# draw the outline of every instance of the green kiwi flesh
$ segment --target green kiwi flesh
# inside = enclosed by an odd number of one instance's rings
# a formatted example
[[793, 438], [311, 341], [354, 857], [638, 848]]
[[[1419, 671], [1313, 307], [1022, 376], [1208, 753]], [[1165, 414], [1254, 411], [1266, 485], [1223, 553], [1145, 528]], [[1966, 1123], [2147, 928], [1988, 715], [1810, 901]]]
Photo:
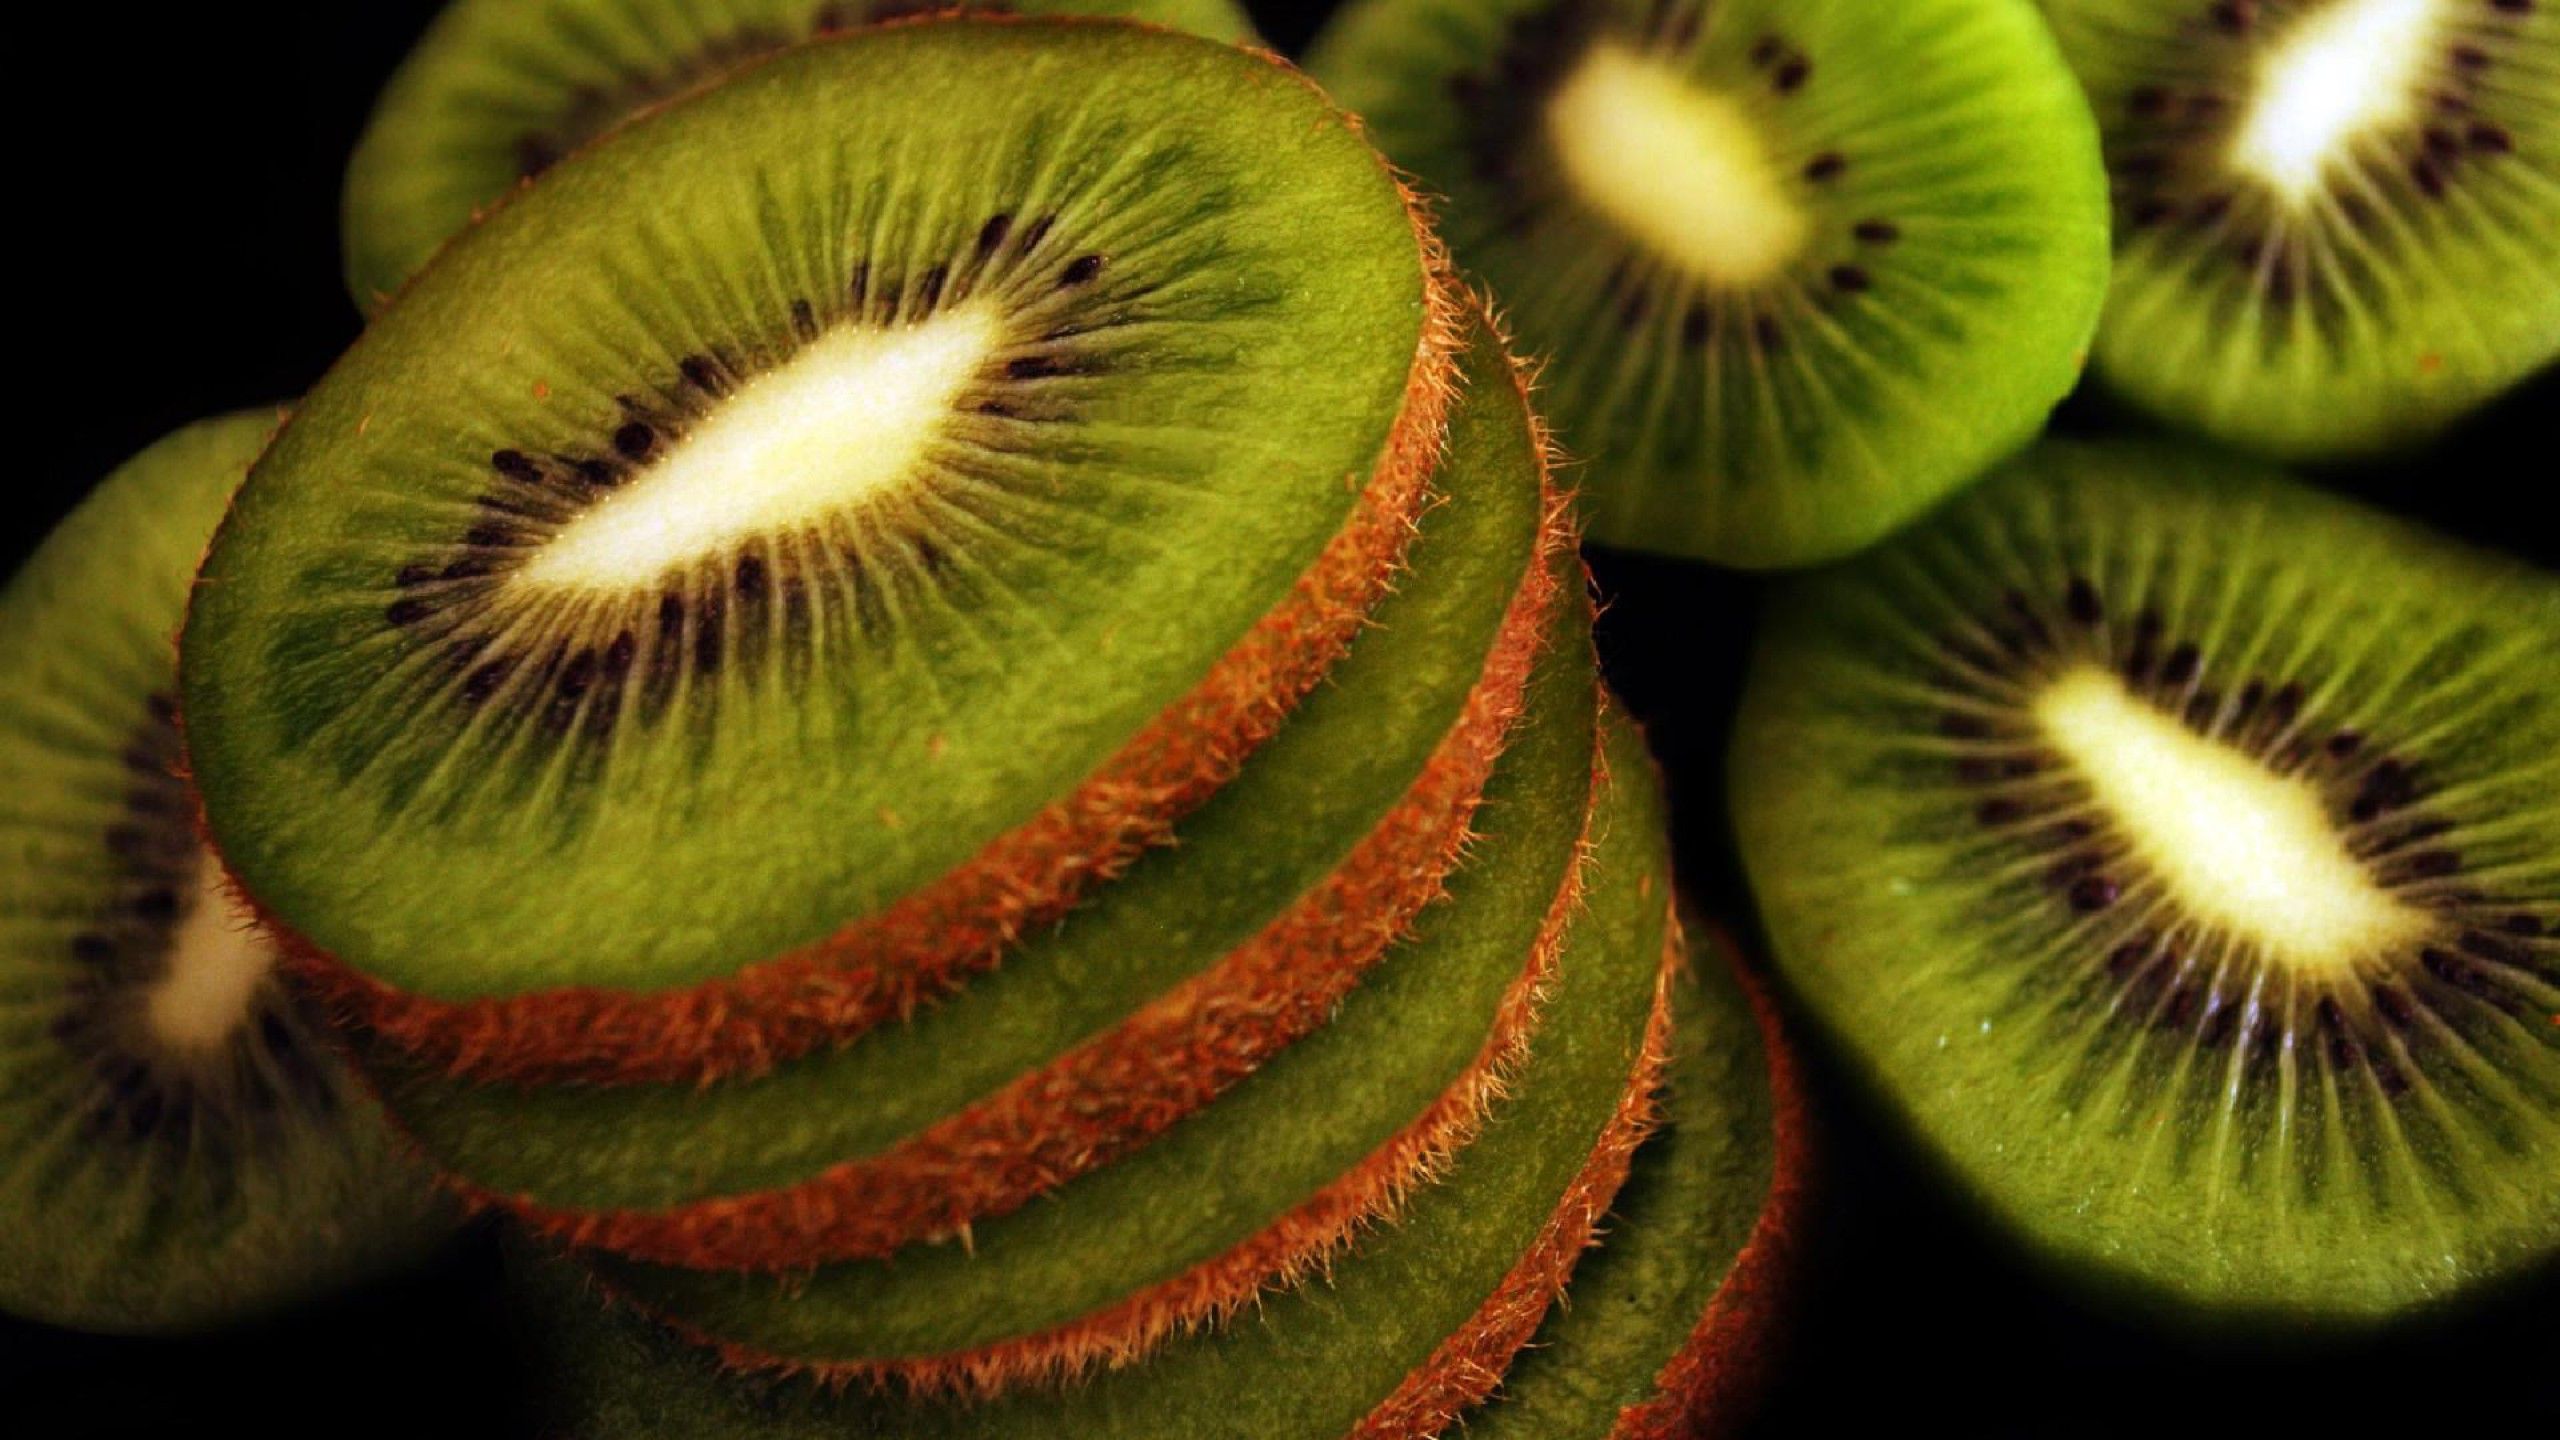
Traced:
[[2153, 4], [2135, 0], [2045, 0], [2045, 9], [2099, 116], [2116, 185], [2117, 265], [2094, 362], [2109, 387], [2168, 422], [2280, 459], [2352, 458], [2411, 447], [2560, 358], [2560, 6], [2528, 0], [2337, 0], [2333, 3]]
[[451, 0], [388, 82], [350, 164], [344, 195], [345, 266], [350, 291], [368, 312], [384, 304], [447, 238], [575, 149], [634, 114], [801, 40], [868, 23], [960, 8], [987, 13], [1121, 15], [1233, 42], [1250, 37], [1249, 22], [1231, 0], [1018, 0], [1011, 4], [936, 4], [910, 0]]
[[[1675, 987], [1676, 1038], [1664, 1090], [1662, 1127], [1639, 1149], [1598, 1246], [1580, 1258], [1566, 1296], [1508, 1371], [1496, 1398], [1466, 1419], [1469, 1440], [1596, 1440], [1621, 1434], [1627, 1413], [1662, 1403], [1661, 1377], [1691, 1342], [1703, 1316], [1722, 1300], [1775, 1197], [1781, 1120], [1771, 1085], [1772, 1059], [1753, 1010], [1722, 953], [1709, 953]], [[1711, 1424], [1730, 1430], [1731, 1414], [1666, 1414], [1662, 1433], [1686, 1434]], [[1745, 1333], [1716, 1337], [1741, 1351], [1757, 1341]], [[1704, 1363], [1730, 1363], [1746, 1357], [1717, 1356]]]
[[1765, 624], [1737, 727], [1731, 774], [1740, 847], [1783, 974], [1934, 1153], [2034, 1245], [2095, 1282], [2198, 1320], [2283, 1317], [2351, 1324], [2457, 1296], [2549, 1260], [2560, 1238], [2560, 685], [2560, 581], [2227, 459], [2165, 447], [2054, 444], [2033, 453], [1908, 536], [1782, 596]]
[[0, 1309], [61, 1325], [153, 1333], [209, 1327], [303, 1300], [419, 1257], [453, 1224], [424, 1169], [395, 1150], [389, 1130], [274, 971], [274, 955], [233, 912], [193, 828], [193, 804], [177, 771], [172, 640], [194, 565], [230, 494], [276, 425], [273, 411], [192, 425], [136, 456], [76, 510], [0, 593], [0, 1136]]
[[[861, 30], [805, 45], [616, 133], [458, 241], [321, 381], [249, 477], [209, 553], [184, 637], [182, 702], [209, 829], [236, 879], [305, 943], [402, 994], [450, 1003], [578, 987], [647, 992], [708, 982], [827, 935], [949, 872], [1088, 777], [1283, 602], [1352, 515], [1402, 416], [1431, 298], [1420, 242], [1396, 183], [1343, 116], [1274, 61], [1189, 36], [1115, 25], [951, 20]], [[817, 402], [886, 393], [878, 426]]]
[[[1404, 798], [1460, 716], [1531, 565], [1575, 565], [1570, 554], [1541, 559], [1541, 464], [1524, 398], [1490, 329], [1476, 321], [1432, 506], [1406, 552], [1407, 572], [1329, 679], [1216, 795], [1178, 825], [1175, 845], [1150, 851], [1056, 927], [1026, 936], [996, 969], [909, 1020], [751, 1076], [716, 1083], [530, 1087], [454, 1080], [380, 1042], [360, 1048], [387, 1105], [431, 1156], [481, 1189], [556, 1210], [653, 1210], [792, 1185], [846, 1159], [883, 1151], [1084, 1042], [1243, 944], [1325, 878]], [[1563, 602], [1547, 646], [1570, 654], [1589, 621], [1585, 605]]]
[[1457, 259], [1502, 297], [1524, 352], [1548, 357], [1543, 397], [1566, 450], [1591, 462], [1583, 500], [1594, 540], [1752, 568], [1805, 564], [1853, 550], [1898, 526], [2030, 439], [2077, 377], [2107, 283], [2107, 197], [2095, 126], [2085, 101], [2028, 0], [1718, 0], [1356, 0], [1320, 39], [1309, 63], [1395, 159], [1447, 196], [1443, 227]]
[[1608, 737], [1609, 772], [1589, 897], [1516, 1088], [1441, 1182], [1416, 1192], [1397, 1221], [1373, 1231], [1322, 1278], [1267, 1297], [1222, 1333], [1181, 1336], [1143, 1364], [1102, 1372], [1067, 1390], [1020, 1392], [969, 1405], [725, 1376], [713, 1359], [600, 1309], [574, 1285], [532, 1276], [533, 1302], [542, 1308], [562, 1434], [605, 1436], [689, 1435], [1062, 1436], [1338, 1436], [1352, 1429], [1470, 1319], [1544, 1227], [1636, 1075], [1665, 939], [1667, 884], [1659, 807], [1639, 740], [1619, 723]]

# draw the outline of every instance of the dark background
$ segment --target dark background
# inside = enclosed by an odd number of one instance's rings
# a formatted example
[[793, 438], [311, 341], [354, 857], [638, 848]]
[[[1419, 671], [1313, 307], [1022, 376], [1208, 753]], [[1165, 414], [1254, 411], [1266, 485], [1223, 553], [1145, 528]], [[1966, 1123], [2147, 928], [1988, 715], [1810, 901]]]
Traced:
[[[59, 38], [16, 30], [9, 181], [18, 255], [10, 326], [19, 363], [9, 481], [19, 516], [0, 527], [0, 569], [12, 568], [97, 477], [165, 431], [204, 415], [297, 394], [353, 336], [359, 324], [339, 282], [336, 212], [340, 172], [377, 87], [435, 7], [431, 0], [293, 4], [131, 4], [69, 15]], [[1868, 1426], [1977, 1434], [2253, 1434], [2268, 1426], [2325, 1435], [2560, 1424], [2560, 1275], [2469, 1310], [2366, 1339], [2187, 1339], [2055, 1290], [1951, 1201], [1813, 1046], [1827, 1173], [1810, 1226], [1814, 1261], [1761, 1428], [1776, 1435]], [[267, 1436], [514, 1436], [524, 1430], [490, 1237], [471, 1233], [427, 1272], [252, 1331], [185, 1341], [121, 1341], [67, 1334], [0, 1318], [0, 1431], [31, 1437], [140, 1435], [211, 1426]], [[1754, 606], [1753, 584], [1686, 566], [1598, 555], [1610, 672], [1649, 727], [1672, 777], [1685, 873], [1708, 909], [1745, 915], [1725, 845], [1718, 775], [1725, 723]], [[2424, 458], [2336, 479], [2393, 507], [2552, 565], [2560, 554], [2551, 518], [2555, 384], [2548, 376]], [[1254, 0], [1266, 36], [1294, 52], [1321, 9]], [[2065, 426], [2100, 430], [2118, 422], [2085, 397], [2065, 409]]]

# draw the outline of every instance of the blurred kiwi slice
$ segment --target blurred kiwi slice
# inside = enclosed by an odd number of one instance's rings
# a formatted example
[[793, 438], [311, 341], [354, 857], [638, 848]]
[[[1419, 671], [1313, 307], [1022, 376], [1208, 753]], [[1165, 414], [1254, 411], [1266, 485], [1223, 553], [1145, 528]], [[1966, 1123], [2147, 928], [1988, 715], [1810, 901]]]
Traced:
[[419, 1257], [453, 1222], [424, 1169], [396, 1151], [388, 1129], [275, 971], [274, 956], [222, 892], [220, 871], [193, 836], [193, 802], [179, 773], [171, 643], [195, 563], [229, 496], [275, 426], [275, 413], [255, 411], [181, 429], [120, 468], [43, 545], [0, 594], [0, 1134], [0, 1206], [13, 1218], [0, 1238], [0, 1309], [79, 1329], [153, 1333], [209, 1327], [297, 1302]]
[[1143, 1363], [1098, 1372], [1079, 1385], [963, 1400], [821, 1388], [803, 1379], [742, 1376], [626, 1313], [604, 1309], [569, 1268], [527, 1265], [524, 1287], [559, 1433], [570, 1436], [874, 1435], [879, 1436], [1416, 1436], [1442, 1433], [1491, 1388], [1552, 1300], [1556, 1285], [1614, 1194], [1642, 1124], [1670, 1014], [1660, 966], [1669, 924], [1659, 808], [1640, 743], [1623, 723], [1613, 723], [1588, 903], [1514, 1091], [1441, 1181], [1412, 1193], [1397, 1219], [1370, 1232], [1324, 1276], [1267, 1296], [1222, 1332], [1181, 1335]]
[[1456, 320], [1395, 177], [1314, 87], [1267, 56], [1136, 26], [948, 19], [858, 30], [795, 50], [620, 131], [456, 243], [320, 382], [252, 474], [211, 548], [181, 657], [192, 760], [217, 848], [331, 1001], [403, 1046], [457, 1072], [631, 1079], [749, 1071], [913, 1009], [1061, 910], [1214, 790], [1337, 658], [1391, 577], [1441, 439]]
[[1456, 257], [1501, 296], [1525, 352], [1549, 358], [1543, 392], [1566, 449], [1590, 463], [1583, 493], [1593, 539], [1751, 568], [1805, 564], [1855, 549], [1899, 525], [2031, 438], [2076, 378], [2102, 302], [2108, 263], [2105, 179], [2089, 108], [2028, 0], [1718, 0], [1354, 0], [1320, 40], [1309, 63], [1394, 158], [1446, 195], [1445, 226]]
[[917, 0], [450, 0], [390, 79], [353, 156], [345, 184], [343, 216], [347, 284], [362, 308], [375, 311], [452, 235], [515, 189], [630, 116], [805, 39], [871, 23], [945, 13], [1123, 16], [1230, 41], [1249, 38], [1251, 24], [1233, 0], [1015, 0], [1011, 3]]
[[[373, 1077], [406, 1131], [478, 1193], [561, 1238], [694, 1265], [798, 1264], [892, 1247], [1007, 1208], [1161, 1129], [1317, 1024], [1439, 893], [1518, 716], [1536, 656], [1587, 654], [1589, 616], [1568, 529], [1548, 487], [1519, 375], [1479, 318], [1444, 459], [1398, 586], [1330, 677], [1216, 795], [1178, 825], [1176, 844], [1149, 852], [1055, 927], [1024, 937], [995, 970], [906, 1021], [781, 1064], [768, 1074], [719, 1082], [530, 1087], [449, 1079], [384, 1044], [365, 1047]], [[1165, 1066], [1167, 1049], [1198, 1057], [1198, 1064]]]
[[2169, 447], [2050, 444], [1907, 537], [1783, 596], [1766, 624], [1738, 724], [1731, 773], [1742, 852], [1784, 975], [1957, 1175], [2032, 1242], [2117, 1291], [2196, 1318], [2369, 1320], [2461, 1294], [2548, 1261], [2560, 1238], [2560, 685], [2560, 581], [2232, 461]]
[[2156, 5], [2136, 0], [2045, 0], [2045, 12], [2089, 91], [2106, 137], [2120, 248], [2095, 363], [2110, 387], [2169, 422], [2272, 457], [2347, 458], [2409, 447], [2560, 358], [2560, 6], [2528, 0], [2347, 0]]

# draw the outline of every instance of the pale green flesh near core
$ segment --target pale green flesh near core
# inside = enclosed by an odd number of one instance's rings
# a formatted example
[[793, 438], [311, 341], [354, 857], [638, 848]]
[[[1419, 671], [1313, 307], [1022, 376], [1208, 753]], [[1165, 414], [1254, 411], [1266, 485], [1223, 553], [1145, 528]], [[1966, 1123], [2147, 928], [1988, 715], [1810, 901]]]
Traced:
[[[274, 412], [249, 412], [181, 429], [119, 469], [57, 529], [0, 593], [0, 1135], [0, 1310], [74, 1328], [155, 1333], [222, 1325], [310, 1298], [418, 1258], [452, 1223], [424, 1170], [395, 1153], [388, 1129], [272, 977], [272, 950], [248, 931], [215, 882], [220, 870], [193, 840], [167, 712], [152, 718], [175, 684], [172, 643], [195, 561], [229, 497], [277, 422]], [[118, 1087], [115, 1069], [144, 1055], [150, 1066], [142, 1086]], [[134, 908], [155, 892], [165, 918], [145, 924]], [[291, 1070], [263, 1047], [267, 1028], [290, 1051]]]
[[1912, 533], [1855, 564], [1797, 584], [1772, 607], [1747, 688], [1731, 762], [1737, 837], [1782, 973], [1933, 1152], [2019, 1234], [2071, 1271], [2195, 1316], [2372, 1319], [2462, 1294], [2549, 1261], [2560, 1233], [2560, 732], [2560, 581], [2206, 451], [2048, 443]]
[[[1133, 1153], [1066, 1183], [1013, 1214], [974, 1223], [967, 1239], [905, 1249], [885, 1260], [822, 1265], [809, 1274], [739, 1275], [595, 1259], [598, 1272], [646, 1304], [769, 1355], [820, 1362], [951, 1354], [1039, 1334], [1092, 1313], [1222, 1255], [1280, 1220], [1414, 1122], [1481, 1055], [1506, 991], [1523, 972], [1572, 859], [1593, 795], [1595, 688], [1584, 614], [1562, 615], [1519, 734], [1487, 789], [1476, 849], [1448, 882], [1450, 895], [1421, 916], [1414, 939], [1388, 952], [1322, 1027], [1279, 1052], [1243, 1081]], [[1595, 964], [1588, 952], [1562, 963]]]
[[931, 10], [974, 8], [1020, 14], [1125, 17], [1232, 42], [1250, 39], [1250, 22], [1232, 0], [1015, 0], [1005, 5], [895, 4], [877, 0], [450, 0], [389, 81], [349, 167], [344, 198], [345, 262], [349, 291], [367, 312], [379, 308], [447, 239], [571, 149], [652, 104], [663, 102], [819, 32]]
[[[186, 632], [183, 699], [210, 831], [248, 892], [322, 951], [400, 990], [451, 1001], [587, 984], [651, 991], [709, 981], [833, 934], [946, 875], [1091, 777], [1275, 609], [1350, 519], [1400, 414], [1424, 318], [1423, 257], [1391, 175], [1340, 114], [1276, 63], [1191, 37], [1119, 26], [961, 21], [870, 29], [800, 47], [584, 150], [454, 246], [319, 384], [251, 477], [212, 549]], [[843, 474], [829, 501], [794, 490], [768, 516], [824, 518], [711, 550], [721, 511], [677, 503], [727, 418], [844, 333], [904, 332], [983, 305], [1004, 316], [1002, 344], [920, 442], [925, 457], [900, 478]], [[689, 535], [537, 565], [530, 558], [630, 508], [688, 516]], [[704, 553], [649, 584], [615, 587], [638, 569], [596, 557]]]
[[1374, 1230], [1333, 1267], [1329, 1280], [1269, 1297], [1221, 1336], [1181, 1338], [1141, 1366], [1101, 1374], [1070, 1389], [960, 1407], [743, 1382], [628, 1320], [610, 1320], [556, 1275], [527, 1277], [551, 1352], [544, 1368], [562, 1433], [583, 1436], [981, 1436], [1321, 1437], [1344, 1434], [1471, 1316], [1536, 1236], [1596, 1143], [1633, 1074], [1660, 960], [1668, 882], [1647, 762], [1631, 729], [1613, 729], [1609, 758], [1616, 779], [1601, 826], [1593, 892], [1514, 1097], [1496, 1109], [1484, 1135], [1461, 1154], [1447, 1180], [1417, 1193], [1401, 1220]]
[[2482, 0], [2346, 0], [2267, 11], [2240, 35], [2206, 23], [2202, 7], [2158, 7], [2113, 0], [2045, 0], [2045, 10], [2096, 111], [2119, 182], [2116, 273], [2093, 360], [2109, 387], [2169, 425], [2276, 458], [2337, 461], [2407, 451], [2559, 361], [2560, 357], [2560, 9], [2545, 3], [2515, 13]]
[[2108, 242], [2106, 178], [2088, 105], [2029, 0], [1672, 0], [1354, 0], [1319, 38], [1308, 63], [1392, 157], [1445, 196], [1443, 227], [1458, 262], [1501, 296], [1521, 347], [1546, 358], [1542, 403], [1569, 452], [1589, 461], [1582, 496], [1594, 540], [1750, 568], [1806, 565], [1857, 549], [1902, 524], [2029, 440], [2077, 378], [2105, 296]]
[[[1117, 1023], [1133, 1010], [1242, 945], [1329, 874], [1405, 795], [1457, 719], [1536, 551], [1542, 500], [1526, 408], [1500, 353], [1479, 329], [1430, 508], [1407, 555], [1410, 568], [1335, 671], [1225, 788], [1179, 826], [1176, 845], [1150, 852], [1058, 926], [1027, 937], [992, 971], [906, 1022], [784, 1064], [766, 1076], [703, 1088], [692, 1084], [537, 1088], [471, 1085], [402, 1063], [395, 1047], [378, 1044], [368, 1058], [389, 1105], [433, 1157], [487, 1189], [563, 1209], [654, 1209], [793, 1184], [845, 1159], [879, 1152]], [[1558, 599], [1559, 624], [1587, 625], [1583, 606]]]
[[[1531, 1346], [1517, 1358], [1493, 1400], [1465, 1418], [1463, 1435], [1494, 1440], [1602, 1440], [1624, 1410], [1654, 1398], [1659, 1377], [1718, 1298], [1769, 1202], [1777, 1153], [1769, 1055], [1754, 1015], [1721, 954], [1702, 952], [1700, 969], [1686, 973], [1674, 995], [1678, 1029], [1664, 1099], [1664, 1127], [1639, 1151], [1598, 1245], [1576, 1265], [1565, 1304], [1552, 1311]], [[1695, 1417], [1710, 1425], [1724, 1417]]]

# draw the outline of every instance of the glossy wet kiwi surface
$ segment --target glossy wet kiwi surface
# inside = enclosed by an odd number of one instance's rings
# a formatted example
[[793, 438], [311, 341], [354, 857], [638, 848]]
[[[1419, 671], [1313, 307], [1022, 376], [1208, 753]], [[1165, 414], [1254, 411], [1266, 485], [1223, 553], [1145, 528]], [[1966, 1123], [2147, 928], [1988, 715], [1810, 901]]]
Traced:
[[1763, 632], [1732, 755], [1741, 848], [1784, 974], [1957, 1176], [2046, 1252], [2189, 1312], [2378, 1317], [2524, 1272], [2560, 1246], [2560, 762], [2560, 581], [2229, 460], [2172, 448], [2052, 443], [1903, 540], [1787, 592]]

